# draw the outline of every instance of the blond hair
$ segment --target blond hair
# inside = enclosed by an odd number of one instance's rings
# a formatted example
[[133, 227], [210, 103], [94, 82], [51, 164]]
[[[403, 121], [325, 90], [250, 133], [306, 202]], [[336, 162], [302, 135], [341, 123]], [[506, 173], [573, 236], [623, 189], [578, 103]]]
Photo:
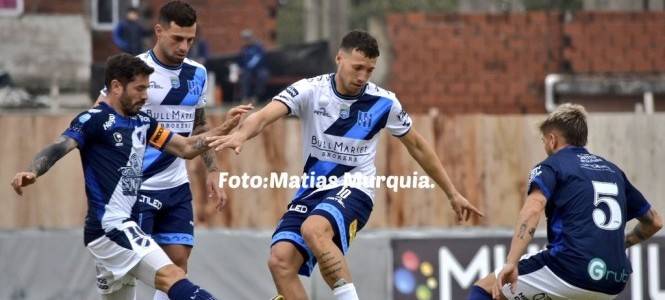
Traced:
[[552, 112], [550, 114], [547, 119], [540, 124], [539, 128], [542, 134], [547, 134], [553, 131], [556, 131], [562, 135], [568, 144], [581, 147], [587, 144], [588, 129], [586, 117], [587, 117], [587, 113], [584, 107], [578, 104], [565, 103], [560, 105]]

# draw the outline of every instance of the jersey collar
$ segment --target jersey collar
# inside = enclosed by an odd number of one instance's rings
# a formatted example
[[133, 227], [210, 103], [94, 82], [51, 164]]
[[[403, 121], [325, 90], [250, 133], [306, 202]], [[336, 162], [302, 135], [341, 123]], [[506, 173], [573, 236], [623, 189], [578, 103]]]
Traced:
[[331, 85], [333, 91], [336, 96], [342, 99], [347, 100], [356, 100], [361, 97], [364, 93], [367, 87], [367, 84], [365, 84], [359, 93], [355, 95], [350, 96], [344, 95], [338, 92], [336, 86], [335, 79], [334, 81], [335, 75], [337, 73], [331, 73], [330, 77]]
[[149, 49], [149, 54], [155, 63], [161, 67], [166, 69], [173, 70], [177, 70], [181, 69], [184, 62], [184, 61], [177, 66], [169, 66], [163, 63], [158, 59], [153, 50], [152, 48], [150, 51]]

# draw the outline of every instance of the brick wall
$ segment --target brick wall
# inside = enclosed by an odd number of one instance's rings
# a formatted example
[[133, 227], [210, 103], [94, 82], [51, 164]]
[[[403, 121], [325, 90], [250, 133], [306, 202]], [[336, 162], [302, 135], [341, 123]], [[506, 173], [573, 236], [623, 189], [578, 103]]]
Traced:
[[[198, 25], [202, 28], [201, 35], [208, 43], [211, 56], [237, 53], [241, 49], [242, 43], [240, 32], [246, 28], [252, 29], [256, 36], [263, 42], [267, 49], [271, 49], [274, 44], [274, 36], [276, 29], [276, 24], [273, 11], [277, 8], [277, 0], [191, 0], [187, 1], [196, 9]], [[110, 32], [97, 31], [93, 35], [93, 60], [98, 62], [103, 61], [109, 56], [119, 52], [112, 42]], [[150, 0], [148, 7], [152, 10], [153, 16], [152, 24], [155, 24], [159, 11], [160, 6], [169, 1], [166, 0]], [[149, 46], [154, 45], [150, 42]]]
[[393, 55], [389, 88], [397, 94], [408, 109], [413, 112], [425, 112], [431, 107], [438, 107], [442, 113], [481, 113], [500, 114], [523, 113], [544, 113], [544, 77], [549, 73], [569, 72], [580, 73], [624, 73], [665, 72], [665, 38], [660, 34], [665, 28], [665, 14], [660, 12], [646, 13], [631, 13], [583, 12], [573, 15], [572, 20], [566, 22], [556, 13], [532, 12], [500, 15], [496, 14], [447, 14], [421, 13], [391, 14], [387, 16], [387, 31], [392, 43]]

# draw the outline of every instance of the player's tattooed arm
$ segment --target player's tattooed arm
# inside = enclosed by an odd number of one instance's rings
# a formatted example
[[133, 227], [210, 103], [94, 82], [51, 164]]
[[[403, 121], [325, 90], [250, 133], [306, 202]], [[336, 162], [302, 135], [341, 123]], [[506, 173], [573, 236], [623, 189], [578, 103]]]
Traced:
[[[192, 133], [193, 135], [197, 135], [202, 133], [208, 131], [208, 128], [206, 120], [205, 113], [203, 108], [199, 108], [195, 110], [194, 125]], [[208, 172], [218, 172], [219, 168], [217, 164], [216, 152], [212, 149], [207, 149], [200, 155], [205, 165]], [[204, 140], [198, 140], [195, 144], [195, 148], [205, 149], [208, 143]]]
[[40, 176], [47, 172], [56, 162], [72, 150], [77, 147], [77, 142], [72, 138], [62, 135], [55, 141], [40, 151], [35, 157], [27, 169], [28, 172], [32, 172], [38, 176]]
[[194, 118], [193, 125], [192, 135], [197, 135], [202, 133], [208, 130], [208, 128], [205, 114], [205, 110], [202, 108], [198, 108], [196, 109], [195, 110], [195, 114]]
[[660, 217], [653, 207], [648, 212], [641, 216], [636, 219], [640, 222], [635, 225], [632, 231], [626, 234], [625, 241], [625, 247], [627, 248], [646, 240], [655, 234], [663, 226], [661, 217]]

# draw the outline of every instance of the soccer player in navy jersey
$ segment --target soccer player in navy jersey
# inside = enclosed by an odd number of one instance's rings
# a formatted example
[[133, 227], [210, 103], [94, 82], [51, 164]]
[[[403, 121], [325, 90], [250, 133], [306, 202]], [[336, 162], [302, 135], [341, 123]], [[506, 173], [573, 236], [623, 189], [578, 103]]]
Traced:
[[[581, 105], [563, 104], [553, 111], [540, 126], [544, 147], [548, 157], [531, 170], [526, 199], [521, 210], [505, 265], [476, 283], [469, 295], [469, 300], [492, 299], [612, 299], [624, 289], [632, 269], [625, 249], [648, 239], [662, 227], [662, 219], [643, 196], [630, 182], [622, 170], [606, 159], [588, 152], [586, 148], [588, 130], [585, 110]], [[536, 254], [522, 256], [532, 239], [543, 211], [547, 219], [547, 247]], [[633, 230], [625, 234], [626, 222], [635, 218], [639, 221]]]
[[[195, 242], [194, 234], [193, 189], [199, 191], [206, 190], [201, 198], [215, 200], [219, 211], [226, 203], [227, 197], [223, 189], [219, 187], [219, 169], [215, 152], [211, 150], [203, 152], [200, 157], [190, 161], [186, 164], [185, 160], [149, 145], [147, 149], [143, 167], [143, 179], [137, 202], [134, 209], [134, 217], [144, 232], [150, 235], [164, 250], [172, 261], [187, 272], [188, 268], [187, 262]], [[137, 56], [154, 69], [149, 79], [148, 98], [142, 110], [172, 132], [184, 136], [195, 135], [204, 132], [208, 129], [205, 112], [207, 90], [209, 85], [206, 68], [201, 64], [186, 57], [189, 52], [196, 37], [197, 27], [197, 15], [195, 9], [188, 3], [176, 0], [167, 2], [160, 7], [155, 28], [156, 43], [152, 49]], [[169, 300], [166, 294], [156, 290], [153, 300]], [[205, 183], [205, 188], [193, 183]]]
[[217, 149], [230, 148], [239, 153], [244, 142], [260, 133], [267, 126], [285, 115], [298, 116], [302, 121], [304, 173], [313, 178], [325, 178], [330, 181], [324, 186], [302, 186], [297, 192], [273, 235], [269, 266], [278, 293], [288, 300], [308, 299], [298, 274], [309, 276], [317, 261], [324, 279], [338, 300], [359, 299], [344, 256], [357, 233], [366, 223], [373, 208], [374, 186], [361, 184], [350, 186], [344, 184], [346, 176], [358, 175], [371, 181], [377, 173], [374, 163], [380, 129], [384, 128], [401, 141], [419, 164], [447, 195], [460, 223], [467, 220], [473, 214], [484, 215], [456, 190], [432, 147], [414, 128], [409, 117], [394, 94], [368, 81], [374, 69], [379, 52], [377, 41], [366, 32], [356, 30], [346, 34], [336, 55], [337, 72], [299, 81], [285, 89], [260, 111], [249, 116], [234, 134], [216, 138], [210, 146]]
[[194, 136], [184, 137], [174, 133], [140, 110], [146, 101], [150, 74], [155, 70], [137, 57], [122, 53], [107, 60], [104, 80], [107, 92], [98, 105], [75, 116], [69, 127], [57, 140], [40, 151], [33, 160], [26, 171], [17, 173], [11, 183], [16, 192], [21, 196], [22, 188], [33, 183], [60, 159], [75, 148], [79, 148], [84, 174], [88, 209], [84, 229], [84, 244], [95, 259], [97, 270], [97, 289], [104, 300], [118, 300], [135, 299], [135, 278], [150, 286], [167, 293], [170, 299], [189, 300], [193, 299], [208, 300], [216, 298], [186, 279], [184, 270], [175, 265], [151, 237], [145, 234], [131, 217], [131, 210], [136, 201], [142, 178], [142, 167], [147, 145], [176, 156], [190, 159], [209, 149], [205, 136], [225, 134], [237, 125], [242, 109], [233, 111], [233, 117], [209, 132]]

